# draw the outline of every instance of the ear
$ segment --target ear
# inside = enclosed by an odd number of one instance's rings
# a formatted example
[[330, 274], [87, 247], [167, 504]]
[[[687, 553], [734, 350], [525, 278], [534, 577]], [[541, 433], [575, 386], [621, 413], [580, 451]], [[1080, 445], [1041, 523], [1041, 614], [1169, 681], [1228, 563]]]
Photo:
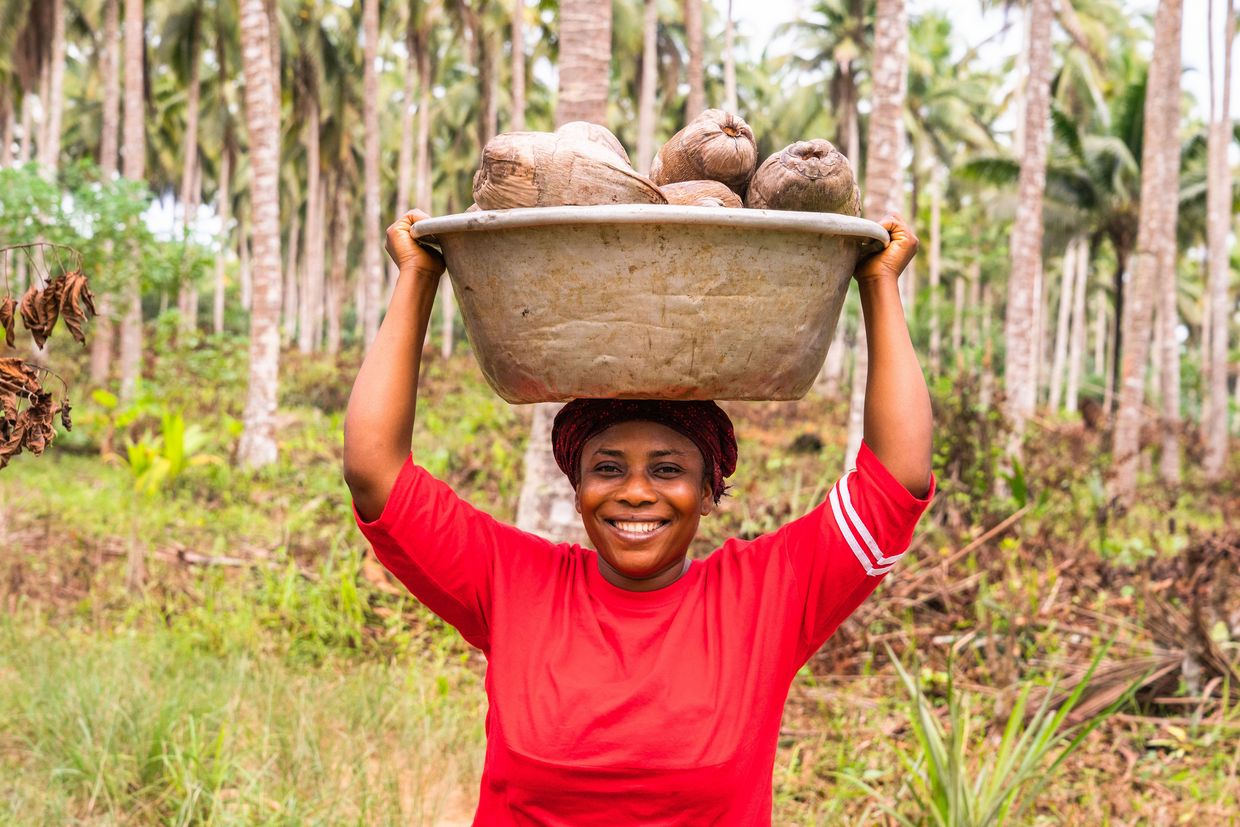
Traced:
[[579, 488], [574, 489], [574, 504], [576, 511], [579, 515], [582, 513], [581, 499], [580, 498]]
[[701, 516], [708, 516], [714, 509], [713, 484], [708, 480], [704, 480], [703, 485], [703, 490], [699, 508], [699, 512]]

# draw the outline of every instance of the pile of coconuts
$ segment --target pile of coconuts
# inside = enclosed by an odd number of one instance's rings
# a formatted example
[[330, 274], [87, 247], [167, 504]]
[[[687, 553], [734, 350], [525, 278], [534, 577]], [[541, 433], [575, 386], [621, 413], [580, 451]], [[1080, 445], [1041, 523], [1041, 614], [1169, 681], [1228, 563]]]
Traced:
[[759, 163], [756, 142], [751, 128], [741, 117], [717, 108], [703, 111], [660, 148], [647, 177], [635, 172], [623, 145], [605, 127], [581, 121], [566, 124], [553, 133], [513, 132], [495, 136], [483, 149], [481, 165], [473, 181], [474, 209], [486, 210], [575, 205], [650, 204], [805, 211], [860, 215], [860, 197], [851, 165], [832, 143], [823, 139], [797, 141]]

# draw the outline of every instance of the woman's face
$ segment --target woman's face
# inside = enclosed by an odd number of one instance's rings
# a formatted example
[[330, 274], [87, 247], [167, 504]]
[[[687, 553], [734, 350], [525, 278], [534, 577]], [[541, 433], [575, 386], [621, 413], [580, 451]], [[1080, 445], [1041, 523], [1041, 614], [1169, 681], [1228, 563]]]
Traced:
[[612, 584], [636, 590], [652, 590], [670, 584], [680, 575], [689, 544], [696, 533], [701, 517], [711, 512], [713, 501], [711, 486], [704, 473], [704, 459], [691, 439], [666, 426], [642, 420], [616, 424], [587, 441], [583, 449], [581, 479], [576, 491], [576, 504], [588, 535], [600, 555], [602, 573]]

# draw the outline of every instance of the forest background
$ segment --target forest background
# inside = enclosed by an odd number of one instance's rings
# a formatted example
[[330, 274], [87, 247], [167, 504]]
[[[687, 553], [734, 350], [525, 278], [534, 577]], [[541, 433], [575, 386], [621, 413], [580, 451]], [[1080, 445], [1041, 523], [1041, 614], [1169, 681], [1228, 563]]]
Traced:
[[[409, 205], [440, 215], [465, 209], [481, 145], [499, 130], [546, 129], [577, 117], [608, 124], [644, 170], [660, 143], [706, 105], [735, 109], [752, 124], [763, 156], [800, 137], [829, 137], [854, 161], [872, 213], [893, 206], [913, 218], [924, 250], [902, 283], [907, 315], [935, 397], [938, 493], [906, 563], [799, 674], [788, 702], [774, 783], [777, 823], [1234, 823], [1240, 764], [1240, 464], [1231, 448], [1240, 420], [1231, 53], [1236, 21], [1231, 1], [1132, 3], [1110, 0], [984, 2], [961, 15], [900, 0], [807, 0], [789, 20], [763, 20], [769, 42], [746, 41], [727, 0], [361, 0], [0, 0], [0, 246], [4, 295], [18, 299], [81, 267], [97, 297], [83, 349], [62, 328], [38, 348], [20, 329], [2, 356], [29, 366], [52, 406], [72, 401], [74, 423], [41, 458], [29, 443], [0, 474], [0, 823], [468, 823], [481, 765], [484, 662], [383, 573], [354, 527], [340, 468], [343, 406], [395, 275], [382, 259], [382, 227]], [[413, 447], [420, 462], [496, 517], [564, 537], [563, 485], [545, 453], [548, 409], [507, 406], [484, 385], [446, 287], [437, 301]], [[694, 549], [769, 530], [817, 503], [855, 449], [866, 364], [854, 294], [814, 391], [799, 403], [729, 403], [742, 445], [734, 492]], [[960, 27], [981, 9], [1002, 33], [982, 43]], [[26, 390], [12, 404], [27, 412], [41, 397]]]

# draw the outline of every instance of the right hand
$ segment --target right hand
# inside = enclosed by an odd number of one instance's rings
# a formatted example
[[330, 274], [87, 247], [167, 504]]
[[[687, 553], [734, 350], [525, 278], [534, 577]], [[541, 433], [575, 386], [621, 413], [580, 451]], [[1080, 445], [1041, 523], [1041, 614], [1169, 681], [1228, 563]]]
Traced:
[[417, 243], [411, 233], [412, 226], [418, 221], [430, 217], [426, 212], [414, 209], [409, 211], [388, 227], [386, 233], [386, 250], [400, 272], [416, 272], [423, 275], [434, 277], [440, 276], [445, 271], [445, 263], [442, 256]]

